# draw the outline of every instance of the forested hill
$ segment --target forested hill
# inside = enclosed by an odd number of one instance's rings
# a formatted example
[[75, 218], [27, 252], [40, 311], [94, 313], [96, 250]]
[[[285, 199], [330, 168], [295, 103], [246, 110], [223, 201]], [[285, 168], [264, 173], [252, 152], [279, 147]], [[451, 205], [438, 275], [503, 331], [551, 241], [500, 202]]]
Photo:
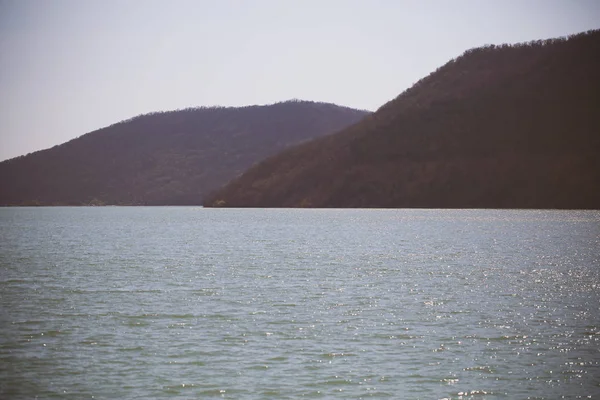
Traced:
[[336, 134], [296, 146], [257, 165], [219, 191], [208, 197], [205, 205], [256, 207], [340, 207], [513, 208], [600, 208], [600, 31], [592, 31], [567, 37], [513, 45], [487, 46], [469, 50], [459, 57], [450, 61], [359, 123]]
[[160, 205], [201, 204], [204, 195], [221, 186], [261, 159], [280, 151], [289, 145], [334, 132], [358, 121], [369, 113], [331, 104], [302, 101], [290, 101], [266, 106], [251, 106], [239, 108], [198, 108], [142, 115], [87, 134], [58, 146], [0, 163], [0, 205], [72, 205], [95, 204]]

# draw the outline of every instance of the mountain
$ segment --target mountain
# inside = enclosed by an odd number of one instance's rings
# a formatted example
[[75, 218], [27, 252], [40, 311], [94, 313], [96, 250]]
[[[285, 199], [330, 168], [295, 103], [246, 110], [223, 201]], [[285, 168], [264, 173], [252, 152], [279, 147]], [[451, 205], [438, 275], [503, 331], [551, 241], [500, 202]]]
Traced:
[[0, 205], [69, 205], [94, 204], [161, 205], [200, 204], [205, 194], [223, 185], [255, 163], [292, 145], [339, 130], [358, 121], [369, 113], [331, 104], [293, 100], [266, 106], [252, 106], [237, 108], [198, 108], [142, 115], [87, 134], [55, 147], [5, 161], [0, 164]]
[[205, 206], [258, 207], [412, 207], [435, 208], [600, 208], [600, 31], [590, 31], [565, 38], [543, 40], [513, 45], [487, 46], [469, 50], [444, 65], [360, 122], [337, 133], [293, 147], [258, 164], [206, 199]]

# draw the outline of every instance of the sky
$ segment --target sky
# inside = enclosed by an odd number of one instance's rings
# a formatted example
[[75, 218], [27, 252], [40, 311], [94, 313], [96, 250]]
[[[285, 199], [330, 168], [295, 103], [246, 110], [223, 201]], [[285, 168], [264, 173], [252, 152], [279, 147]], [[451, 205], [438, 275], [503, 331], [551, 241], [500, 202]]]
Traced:
[[293, 98], [329, 102], [362, 109], [375, 110], [440, 66], [470, 48], [491, 44], [511, 43], [562, 36], [600, 27], [600, 0], [192, 0], [0, 0], [0, 161], [47, 148], [139, 114], [198, 106], [268, 104]]

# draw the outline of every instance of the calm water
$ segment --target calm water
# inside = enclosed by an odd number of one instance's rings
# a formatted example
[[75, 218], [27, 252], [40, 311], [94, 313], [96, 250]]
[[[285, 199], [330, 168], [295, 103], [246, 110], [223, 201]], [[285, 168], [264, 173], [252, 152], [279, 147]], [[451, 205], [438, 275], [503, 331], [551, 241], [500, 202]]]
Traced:
[[399, 210], [245, 210], [186, 208], [10, 208], [0, 209], [0, 399], [61, 398], [177, 398], [286, 399], [307, 398], [514, 399], [599, 398], [600, 389], [600, 211]]

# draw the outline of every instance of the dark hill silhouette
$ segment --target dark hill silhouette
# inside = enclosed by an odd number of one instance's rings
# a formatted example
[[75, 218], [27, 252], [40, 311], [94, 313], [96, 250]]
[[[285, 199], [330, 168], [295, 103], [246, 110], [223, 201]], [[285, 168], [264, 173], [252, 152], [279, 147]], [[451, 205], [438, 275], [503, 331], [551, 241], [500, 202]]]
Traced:
[[0, 205], [25, 205], [138, 204], [155, 205], [200, 204], [205, 194], [223, 185], [258, 161], [287, 147], [315, 137], [331, 133], [358, 121], [369, 113], [330, 104], [295, 100], [266, 106], [251, 106], [239, 108], [198, 108], [142, 115], [87, 134], [58, 146], [0, 163]]
[[360, 122], [337, 133], [293, 147], [258, 164], [223, 188], [207, 198], [205, 205], [222, 205], [236, 207], [368, 207], [481, 208], [600, 208], [600, 30], [565, 37], [513, 45], [488, 46], [469, 50], [440, 68]]

